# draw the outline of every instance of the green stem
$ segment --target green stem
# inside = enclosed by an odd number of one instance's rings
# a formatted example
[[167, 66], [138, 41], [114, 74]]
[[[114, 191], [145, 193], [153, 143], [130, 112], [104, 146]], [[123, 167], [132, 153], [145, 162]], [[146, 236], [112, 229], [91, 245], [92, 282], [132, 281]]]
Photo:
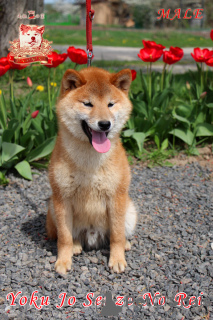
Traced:
[[204, 79], [203, 68], [203, 64], [201, 61], [201, 94], [203, 91]]
[[175, 150], [175, 135], [173, 133], [173, 150]]
[[147, 65], [147, 85], [149, 81], [149, 74], [148, 63]]
[[140, 73], [141, 85], [142, 89], [143, 88], [143, 84], [142, 75], [142, 70], [140, 68]]
[[207, 85], [208, 73], [208, 69], [209, 69], [207, 65], [206, 66], [206, 77], [205, 82]]
[[162, 74], [161, 79], [161, 92], [164, 88], [164, 78], [166, 66], [166, 63], [164, 63]]
[[79, 64], [75, 63], [74, 70], [76, 70], [78, 65]]
[[150, 61], [149, 75], [149, 91], [150, 101], [151, 103], [152, 91], [152, 83], [151, 80], [152, 82], [151, 73], [151, 67], [152, 63]]
[[51, 99], [50, 84], [50, 73], [51, 69], [49, 69], [48, 78], [48, 93], [49, 107], [49, 115], [51, 121], [52, 119], [52, 112]]
[[11, 91], [10, 89], [11, 99], [14, 104], [14, 95], [13, 82], [14, 74], [14, 70], [12, 70], [9, 74], [10, 87]]

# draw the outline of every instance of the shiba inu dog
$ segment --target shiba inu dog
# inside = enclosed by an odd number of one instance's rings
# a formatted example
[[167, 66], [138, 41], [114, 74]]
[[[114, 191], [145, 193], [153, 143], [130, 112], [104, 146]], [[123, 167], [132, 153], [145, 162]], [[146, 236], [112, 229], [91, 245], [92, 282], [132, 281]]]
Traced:
[[125, 258], [125, 249], [130, 250], [130, 244], [127, 238], [132, 234], [136, 224], [137, 216], [135, 208], [128, 194], [130, 179], [130, 170], [125, 152], [119, 138], [119, 134], [130, 114], [132, 106], [128, 98], [128, 92], [132, 78], [130, 69], [126, 69], [114, 74], [98, 68], [91, 67], [78, 72], [74, 70], [67, 70], [63, 76], [60, 95], [57, 107], [57, 113], [59, 130], [55, 147], [52, 154], [49, 169], [49, 178], [52, 190], [52, 195], [50, 200], [46, 223], [46, 227], [49, 238], [57, 238], [58, 255], [55, 267], [56, 271], [63, 274], [71, 269], [72, 255], [81, 253], [84, 246], [90, 249], [97, 248], [105, 242], [108, 237], [110, 243], [110, 251], [109, 266], [115, 272], [123, 272], [127, 264]]
[[19, 28], [19, 34], [20, 44], [20, 48], [40, 48], [41, 46], [42, 40], [42, 36], [44, 32], [45, 27], [43, 26], [31, 25], [27, 25], [21, 24]]

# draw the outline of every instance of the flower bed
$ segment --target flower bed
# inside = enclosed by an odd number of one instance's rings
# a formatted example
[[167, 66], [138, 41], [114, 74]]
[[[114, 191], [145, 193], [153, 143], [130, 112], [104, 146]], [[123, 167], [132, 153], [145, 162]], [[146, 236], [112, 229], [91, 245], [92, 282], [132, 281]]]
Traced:
[[[153, 41], [143, 41], [144, 48], [138, 54], [139, 58], [147, 63], [147, 73], [132, 71], [132, 80], [140, 84], [141, 89], [136, 92], [130, 92], [130, 98], [134, 106], [132, 114], [123, 131], [121, 136], [124, 144], [129, 153], [141, 159], [144, 153], [144, 141], [155, 141], [159, 155], [165, 153], [167, 149], [174, 150], [183, 142], [187, 147], [188, 153], [197, 154], [196, 145], [213, 137], [213, 86], [212, 73], [207, 70], [213, 66], [213, 51], [206, 49], [195, 48], [192, 56], [197, 63], [198, 73], [191, 73], [188, 83], [178, 84], [172, 73], [172, 65], [180, 61], [183, 56], [183, 49], [176, 47], [171, 47], [167, 51], [162, 44], [157, 44]], [[21, 70], [29, 67], [17, 65], [9, 61], [9, 56], [0, 59], [0, 76], [9, 75], [10, 97], [5, 97], [4, 91], [0, 90], [0, 179], [2, 183], [6, 182], [5, 174], [9, 169], [14, 168], [26, 179], [32, 179], [31, 166], [43, 167], [47, 164], [38, 160], [47, 159], [53, 149], [57, 132], [57, 126], [55, 110], [55, 105], [59, 87], [55, 81], [56, 69], [60, 68], [61, 64], [69, 57], [74, 64], [74, 68], [87, 63], [87, 53], [83, 50], [69, 47], [66, 54], [59, 54], [55, 51], [51, 55], [54, 64], [37, 67], [40, 68], [49, 68], [46, 87], [39, 85], [35, 87], [31, 79], [27, 76], [27, 84], [30, 90], [23, 99], [16, 99], [14, 95], [14, 72], [19, 73], [15, 69]], [[164, 64], [161, 74], [152, 71], [152, 65], [163, 55]], [[33, 98], [37, 91], [48, 97], [38, 101]], [[210, 35], [213, 41], [213, 30]]]

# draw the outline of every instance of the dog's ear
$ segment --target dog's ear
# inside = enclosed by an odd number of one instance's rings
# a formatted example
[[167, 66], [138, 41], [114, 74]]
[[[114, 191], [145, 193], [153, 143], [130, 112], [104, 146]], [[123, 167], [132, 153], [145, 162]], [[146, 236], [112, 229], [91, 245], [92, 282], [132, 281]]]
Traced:
[[116, 87], [122, 91], [126, 94], [128, 94], [129, 89], [132, 81], [132, 77], [131, 70], [129, 69], [124, 69], [117, 73], [111, 75], [110, 82]]
[[42, 34], [44, 33], [45, 27], [44, 25], [42, 26], [37, 27], [38, 32]]
[[61, 94], [63, 94], [70, 91], [82, 86], [86, 83], [86, 81], [83, 75], [76, 71], [71, 69], [68, 69], [65, 73], [62, 80], [61, 87]]
[[21, 24], [19, 28], [19, 29], [22, 33], [23, 34], [28, 28], [28, 26], [23, 24]]

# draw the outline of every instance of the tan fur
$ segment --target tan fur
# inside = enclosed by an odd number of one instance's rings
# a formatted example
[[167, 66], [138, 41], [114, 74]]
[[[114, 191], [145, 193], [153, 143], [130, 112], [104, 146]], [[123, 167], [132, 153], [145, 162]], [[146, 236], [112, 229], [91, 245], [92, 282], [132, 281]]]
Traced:
[[[55, 238], [57, 235], [58, 256], [55, 267], [57, 272], [64, 273], [71, 268], [71, 261], [72, 255], [81, 253], [83, 245], [96, 248], [105, 241], [106, 237], [110, 236], [110, 252], [109, 267], [116, 272], [123, 272], [126, 266], [124, 250], [130, 250], [130, 244], [125, 238], [133, 232], [136, 221], [136, 212], [134, 206], [129, 197], [128, 192], [130, 181], [130, 170], [125, 152], [119, 138], [119, 134], [130, 114], [132, 106], [128, 98], [128, 90], [131, 83], [131, 72], [127, 69], [115, 74], [111, 74], [104, 70], [96, 68], [90, 68], [79, 71], [67, 70], [62, 80], [61, 92], [57, 107], [59, 130], [55, 147], [51, 157], [49, 169], [49, 178], [52, 190], [52, 196], [50, 200], [46, 224], [47, 231], [50, 238]], [[97, 152], [90, 143], [81, 126], [81, 120], [85, 120], [91, 129], [96, 130], [98, 121], [106, 120], [112, 123], [108, 137], [111, 143], [110, 151], [103, 153]], [[84, 106], [85, 101], [92, 103], [92, 107]], [[112, 108], [107, 107], [110, 102], [115, 103]]]

